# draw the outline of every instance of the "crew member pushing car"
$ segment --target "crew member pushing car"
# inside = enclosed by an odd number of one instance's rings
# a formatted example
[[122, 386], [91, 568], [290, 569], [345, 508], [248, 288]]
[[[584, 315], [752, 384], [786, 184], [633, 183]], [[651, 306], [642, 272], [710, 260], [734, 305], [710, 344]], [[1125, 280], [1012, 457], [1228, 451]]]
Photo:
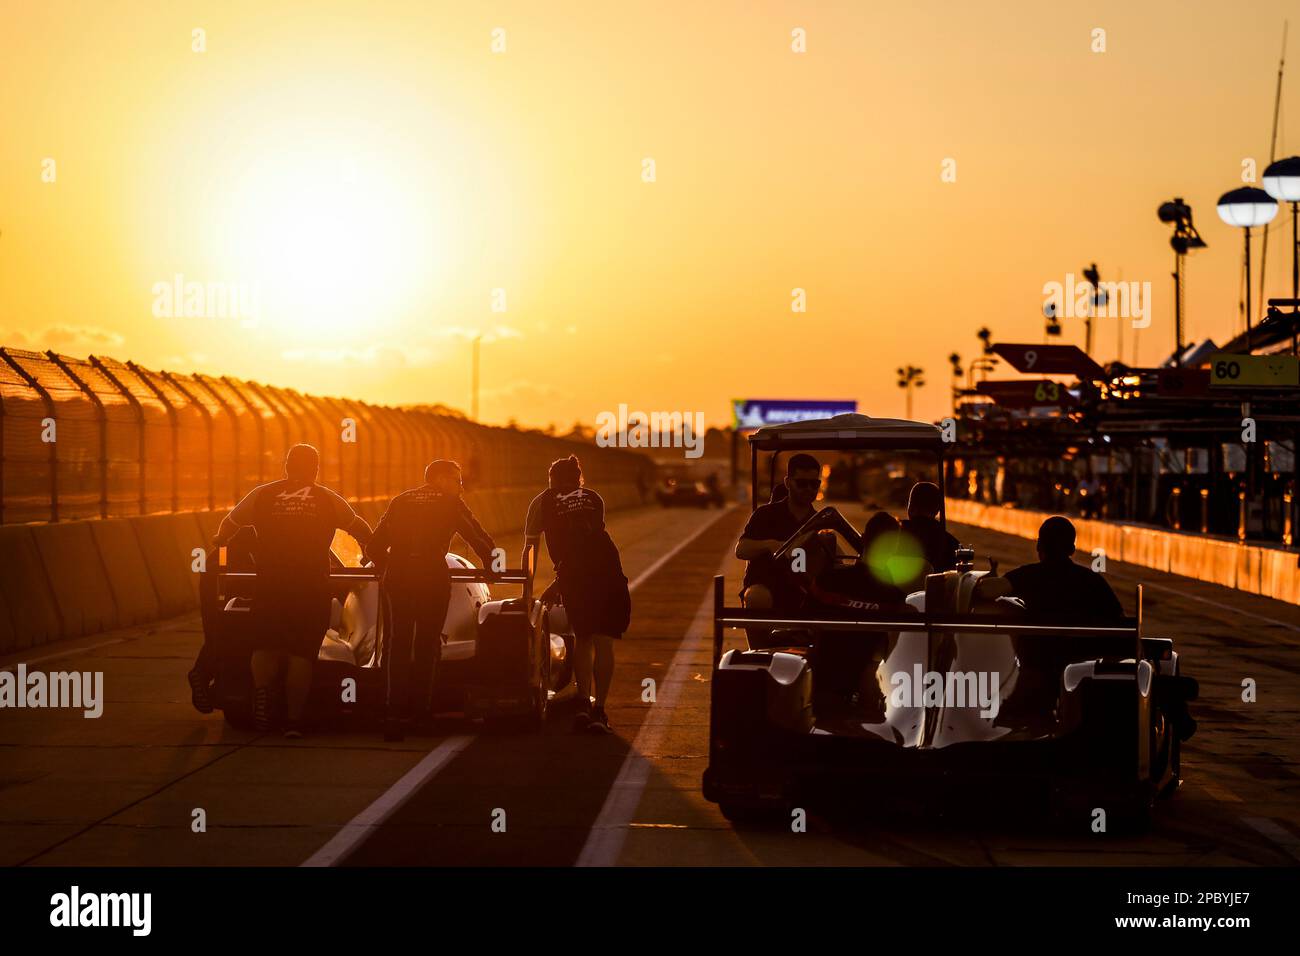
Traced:
[[491, 537], [481, 526], [461, 496], [463, 479], [459, 465], [451, 460], [434, 460], [425, 469], [424, 484], [394, 497], [378, 524], [366, 553], [382, 572], [384, 588], [391, 610], [392, 633], [387, 656], [387, 700], [385, 739], [401, 740], [419, 701], [429, 699], [441, 654], [442, 632], [450, 600], [451, 580], [446, 558], [453, 535], [458, 533], [477, 552], [485, 568], [491, 567], [495, 546]]
[[255, 487], [223, 520], [216, 535], [217, 547], [226, 545], [242, 527], [252, 526], [257, 534], [253, 552], [257, 570], [253, 609], [257, 648], [250, 659], [254, 683], [253, 720], [260, 732], [270, 728], [271, 695], [282, 673], [286, 673], [286, 737], [300, 737], [303, 713], [311, 689], [312, 671], [330, 619], [330, 549], [336, 529], [344, 530], [365, 546], [372, 529], [339, 494], [316, 483], [320, 455], [314, 446], [299, 443], [286, 454], [284, 479]]
[[[552, 462], [548, 475], [549, 488], [535, 497], [529, 506], [525, 523], [525, 547], [536, 547], [542, 534], [556, 574], [558, 587], [576, 642], [574, 667], [580, 708], [574, 720], [574, 732], [610, 733], [605, 706], [614, 670], [614, 640], [621, 638], [630, 623], [630, 596], [618, 550], [605, 528], [603, 499], [593, 490], [584, 486], [579, 458], [572, 456]], [[588, 712], [594, 672], [595, 706]]]

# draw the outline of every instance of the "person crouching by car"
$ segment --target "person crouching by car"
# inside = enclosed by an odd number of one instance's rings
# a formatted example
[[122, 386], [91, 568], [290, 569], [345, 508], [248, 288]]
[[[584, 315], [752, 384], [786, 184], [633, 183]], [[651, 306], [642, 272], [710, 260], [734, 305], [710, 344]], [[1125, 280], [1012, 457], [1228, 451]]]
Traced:
[[485, 568], [491, 568], [495, 544], [462, 499], [462, 473], [456, 461], [437, 459], [426, 466], [423, 485], [396, 495], [380, 519], [366, 552], [381, 572], [385, 592], [391, 611], [392, 637], [388, 652], [385, 740], [402, 740], [411, 722], [419, 700], [428, 701], [441, 655], [441, 636], [450, 601], [451, 583], [446, 557], [453, 535], [458, 533], [476, 551]]
[[259, 646], [252, 655], [251, 666], [254, 683], [253, 720], [259, 732], [269, 729], [271, 717], [271, 694], [284, 673], [287, 699], [285, 737], [301, 737], [301, 722], [311, 688], [313, 668], [330, 619], [330, 549], [336, 528], [351, 534], [364, 547], [370, 538], [371, 528], [339, 494], [316, 483], [320, 453], [310, 444], [297, 444], [286, 454], [283, 479], [256, 487], [223, 519], [216, 535], [217, 547], [226, 545], [242, 527], [252, 526], [257, 534], [253, 553], [257, 572], [252, 616]]
[[[630, 623], [631, 604], [627, 580], [622, 569], [619, 552], [604, 526], [604, 502], [596, 492], [584, 486], [579, 459], [573, 455], [550, 464], [547, 490], [536, 496], [529, 505], [525, 522], [525, 546], [536, 548], [542, 535], [556, 573], [556, 584], [576, 640], [574, 668], [580, 709], [574, 719], [574, 732], [611, 733], [606, 705], [614, 670], [614, 640], [621, 638]], [[588, 711], [594, 678], [595, 705]]]

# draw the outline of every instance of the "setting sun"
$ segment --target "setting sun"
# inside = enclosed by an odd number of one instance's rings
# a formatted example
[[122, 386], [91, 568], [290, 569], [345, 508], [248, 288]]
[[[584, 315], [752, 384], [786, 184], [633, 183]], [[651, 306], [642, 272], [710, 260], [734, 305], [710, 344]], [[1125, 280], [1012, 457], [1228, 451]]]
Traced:
[[426, 183], [406, 179], [353, 145], [315, 142], [303, 150], [261, 157], [234, 182], [228, 194], [211, 197], [221, 214], [220, 246], [229, 255], [232, 272], [255, 283], [260, 291], [261, 321], [288, 346], [324, 346], [324, 336], [366, 331], [369, 336], [389, 328], [394, 316], [413, 306], [417, 292], [445, 259], [446, 237], [439, 233], [446, 225]]

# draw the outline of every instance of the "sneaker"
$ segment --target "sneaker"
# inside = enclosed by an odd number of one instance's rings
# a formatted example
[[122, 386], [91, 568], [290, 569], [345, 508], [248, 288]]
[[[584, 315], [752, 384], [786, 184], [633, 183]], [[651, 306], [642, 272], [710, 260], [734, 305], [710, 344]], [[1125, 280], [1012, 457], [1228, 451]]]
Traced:
[[302, 739], [304, 735], [301, 729], [300, 724], [296, 721], [287, 721], [283, 733], [283, 737], [287, 739]]
[[197, 711], [203, 714], [212, 713], [214, 709], [210, 690], [210, 683], [209, 678], [193, 670], [188, 673], [188, 680], [192, 695], [192, 704]]
[[592, 711], [589, 724], [587, 730], [594, 734], [612, 734], [608, 717], [603, 707], [596, 706]]
[[270, 711], [270, 693], [269, 688], [256, 688], [253, 695], [252, 714], [254, 726], [257, 732], [264, 733], [269, 731], [271, 722]]

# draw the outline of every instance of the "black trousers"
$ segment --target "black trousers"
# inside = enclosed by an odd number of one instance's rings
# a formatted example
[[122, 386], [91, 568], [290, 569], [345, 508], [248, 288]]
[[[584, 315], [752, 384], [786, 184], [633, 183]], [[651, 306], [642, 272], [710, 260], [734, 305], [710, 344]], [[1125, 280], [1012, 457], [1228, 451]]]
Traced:
[[428, 706], [441, 653], [441, 635], [450, 602], [450, 581], [444, 576], [433, 574], [416, 575], [390, 575], [385, 578], [385, 587], [391, 614], [389, 621], [391, 628], [385, 640], [387, 676], [387, 716], [391, 719], [408, 719]]

